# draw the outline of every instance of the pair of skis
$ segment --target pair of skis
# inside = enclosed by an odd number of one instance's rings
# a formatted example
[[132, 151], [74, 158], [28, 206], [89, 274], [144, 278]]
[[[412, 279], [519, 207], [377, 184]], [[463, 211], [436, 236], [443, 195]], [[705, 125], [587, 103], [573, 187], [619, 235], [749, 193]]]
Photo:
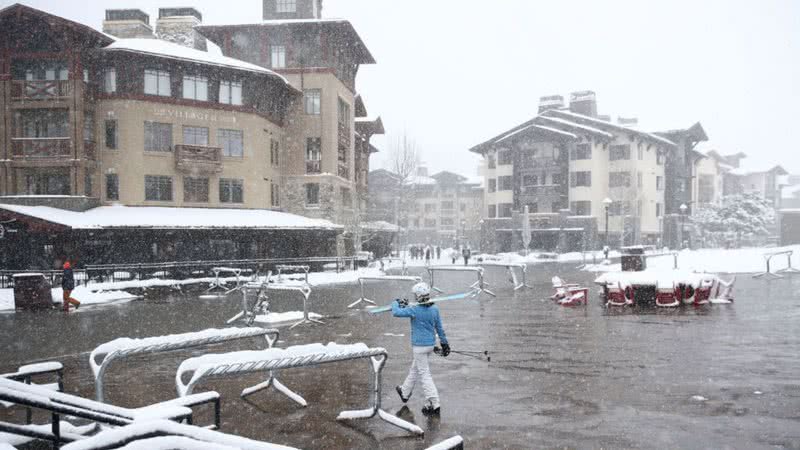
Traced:
[[[434, 304], [442, 302], [465, 299], [468, 298], [474, 298], [478, 292], [474, 291], [470, 291], [470, 292], [437, 297], [424, 304]], [[374, 307], [369, 307], [365, 310], [372, 314], [378, 314], [392, 311], [392, 305], [386, 305], [388, 306]], [[405, 307], [412, 307], [420, 305], [419, 303], [412, 302]]]

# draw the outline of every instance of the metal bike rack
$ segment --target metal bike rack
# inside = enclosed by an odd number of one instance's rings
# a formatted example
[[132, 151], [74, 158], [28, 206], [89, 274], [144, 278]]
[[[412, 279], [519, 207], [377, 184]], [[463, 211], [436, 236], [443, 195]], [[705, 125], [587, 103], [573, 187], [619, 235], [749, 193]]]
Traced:
[[470, 287], [474, 296], [484, 293], [496, 298], [496, 294], [486, 288], [491, 284], [484, 282], [484, 271], [482, 267], [468, 266], [429, 266], [427, 269], [430, 279], [430, 288], [440, 293], [444, 292], [435, 286], [435, 272], [471, 272], [477, 274], [477, 281], [471, 284]]
[[[487, 267], [503, 267], [507, 269], [511, 278], [515, 291], [525, 288], [531, 288], [533, 287], [527, 284], [527, 265], [520, 263], [507, 263], [485, 262], [476, 264], [476, 266]], [[515, 268], [520, 270], [522, 280], [518, 280]]]
[[348, 308], [353, 308], [363, 302], [372, 305], [376, 305], [375, 301], [367, 298], [365, 293], [364, 282], [367, 281], [404, 281], [417, 283], [421, 281], [421, 277], [411, 276], [378, 276], [374, 277], [359, 277], [358, 281], [360, 288], [360, 298], [356, 301], [348, 306]]
[[[259, 352], [236, 352], [223, 355], [209, 355], [185, 360], [180, 366], [176, 375], [176, 385], [179, 396], [190, 395], [197, 383], [206, 378], [243, 374], [268, 372], [269, 376], [266, 381], [242, 391], [241, 396], [245, 397], [273, 386], [279, 391], [302, 406], [306, 406], [307, 402], [299, 395], [290, 390], [277, 379], [277, 370], [317, 366], [323, 364], [365, 359], [369, 359], [371, 363], [373, 388], [372, 402], [368, 409], [353, 411], [343, 411], [338, 415], [337, 420], [369, 419], [377, 416], [382, 420], [410, 432], [420, 435], [424, 434], [423, 430], [417, 426], [390, 414], [381, 409], [382, 386], [382, 371], [388, 358], [388, 352], [382, 348], [368, 348], [365, 344], [343, 345], [330, 344], [326, 346], [318, 344], [285, 348], [283, 349], [272, 349]], [[183, 375], [190, 372], [193, 374], [187, 384], [182, 382]]]
[[299, 292], [303, 297], [303, 319], [302, 319], [289, 327], [291, 329], [303, 324], [324, 324], [325, 322], [309, 317], [309, 298], [312, 292], [310, 285], [298, 286], [274, 285], [267, 285], [265, 289], [268, 290]]
[[[48, 375], [56, 375], [56, 382], [49, 384], [37, 384], [37, 385], [49, 388], [62, 393], [64, 389], [63, 372], [63, 365], [59, 362], [46, 362], [44, 363], [33, 364], [19, 367], [15, 373], [0, 374], [0, 378], [4, 378], [21, 382], [28, 385], [32, 384], [33, 378]], [[29, 405], [26, 409], [26, 424], [32, 424], [32, 409]], [[0, 406], [10, 407], [12, 403], [0, 401]]]
[[[241, 281], [240, 279], [243, 269], [239, 268], [223, 267], [214, 267], [211, 269], [214, 273], [215, 277], [210, 286], [206, 292], [210, 292], [215, 289], [226, 289], [225, 294], [226, 295], [237, 290], [241, 289]], [[230, 273], [236, 275], [236, 286], [231, 289], [227, 289], [224, 282], [220, 282], [220, 273]]]
[[[793, 251], [788, 250], [779, 252], [767, 253], [763, 255], [766, 263], [766, 271], [753, 276], [753, 278], [763, 278], [775, 279], [782, 278], [782, 274], [788, 273], [793, 274], [800, 273], [800, 270], [793, 268], [791, 258], [793, 255]], [[775, 273], [771, 272], [771, 259], [776, 256], [781, 256], [784, 255], [787, 257], [787, 267], [776, 271]]]
[[95, 380], [96, 401], [104, 402], [104, 375], [111, 362], [136, 355], [163, 353], [178, 350], [261, 336], [265, 336], [269, 349], [278, 339], [280, 331], [273, 329], [255, 328], [242, 328], [212, 329], [204, 331], [140, 339], [123, 338], [100, 345], [91, 352], [89, 361]]

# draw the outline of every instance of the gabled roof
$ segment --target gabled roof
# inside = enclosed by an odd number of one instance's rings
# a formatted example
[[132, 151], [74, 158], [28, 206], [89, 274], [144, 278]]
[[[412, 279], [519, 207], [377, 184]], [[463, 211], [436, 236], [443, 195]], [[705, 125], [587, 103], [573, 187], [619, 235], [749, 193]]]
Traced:
[[675, 129], [654, 133], [657, 135], [669, 138], [684, 136], [691, 137], [696, 142], [703, 142], [708, 141], [708, 137], [701, 123], [698, 122], [688, 128], [684, 129]]
[[552, 109], [544, 112], [543, 115], [554, 116], [558, 116], [569, 120], [587, 124], [600, 129], [610, 129], [618, 132], [622, 132], [634, 134], [643, 138], [673, 147], [677, 144], [670, 140], [652, 133], [645, 132], [632, 128], [616, 124], [580, 114], [565, 110], [560, 110]]
[[467, 178], [461, 175], [451, 172], [447, 171], [443, 171], [429, 177], [441, 184], [447, 183], [451, 183], [455, 184], [460, 183], [467, 181]]
[[355, 103], [354, 108], [354, 114], [356, 118], [362, 118], [368, 116], [367, 110], [361, 94], [356, 94], [354, 100]]
[[374, 118], [376, 119], [368, 118], [355, 118], [355, 125], [356, 131], [364, 135], [383, 135], [385, 132], [381, 117]]
[[113, 42], [113, 38], [86, 25], [48, 13], [44, 11], [17, 3], [0, 10], [0, 29], [4, 29], [7, 27], [2, 23], [7, 20], [15, 20], [21, 16], [31, 16], [42, 20], [46, 22], [52, 27], [67, 29], [86, 38], [89, 45], [103, 46]]
[[294, 19], [290, 20], [273, 20], [250, 24], [208, 25], [201, 25], [194, 28], [210, 40], [218, 45], [222, 45], [224, 32], [231, 30], [253, 29], [258, 30], [281, 28], [294, 29], [307, 29], [320, 28], [327, 32], [340, 34], [348, 42], [347, 49], [353, 51], [359, 64], [376, 64], [375, 60], [362, 40], [350, 22], [345, 19]]
[[588, 126], [568, 120], [556, 117], [552, 117], [544, 115], [541, 115], [534, 120], [541, 123], [552, 126], [560, 126], [588, 134], [608, 139], [613, 139], [613, 134], [600, 130], [600, 129]]

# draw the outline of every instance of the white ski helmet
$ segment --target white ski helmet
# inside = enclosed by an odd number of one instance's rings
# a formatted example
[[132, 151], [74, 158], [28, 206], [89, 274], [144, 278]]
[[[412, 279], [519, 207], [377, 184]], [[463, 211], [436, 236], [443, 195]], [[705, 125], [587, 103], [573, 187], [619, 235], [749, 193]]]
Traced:
[[413, 286], [412, 291], [418, 300], [422, 298], [429, 298], [431, 290], [429, 285], [424, 282], [420, 282]]

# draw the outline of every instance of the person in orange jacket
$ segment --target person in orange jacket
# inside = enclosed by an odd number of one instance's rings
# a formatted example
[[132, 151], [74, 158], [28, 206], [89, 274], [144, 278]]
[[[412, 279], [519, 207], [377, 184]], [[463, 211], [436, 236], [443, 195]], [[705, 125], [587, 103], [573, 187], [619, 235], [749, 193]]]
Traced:
[[81, 303], [77, 300], [71, 297], [71, 293], [74, 289], [75, 285], [73, 272], [69, 261], [66, 261], [63, 266], [62, 284], [63, 294], [63, 310], [68, 313], [69, 309], [69, 305], [74, 305], [76, 310], [78, 309]]

